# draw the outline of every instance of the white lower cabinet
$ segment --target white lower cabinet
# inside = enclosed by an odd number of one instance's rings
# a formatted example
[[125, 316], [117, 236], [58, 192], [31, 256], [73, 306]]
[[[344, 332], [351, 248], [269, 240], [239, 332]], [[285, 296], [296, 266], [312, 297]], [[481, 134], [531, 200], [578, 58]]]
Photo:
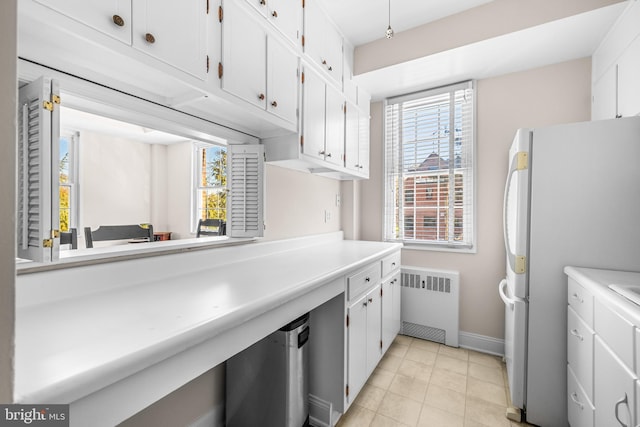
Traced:
[[571, 427], [605, 427], [614, 426], [631, 427], [638, 426], [639, 421], [637, 411], [640, 407], [640, 384], [638, 380], [640, 337], [637, 327], [640, 323], [640, 309], [608, 288], [608, 284], [617, 282], [608, 276], [621, 277], [618, 272], [581, 268], [568, 267], [564, 270], [569, 274], [568, 289], [567, 340], [567, 390], [568, 422]]
[[354, 401], [398, 333], [400, 328], [400, 251], [373, 262], [345, 275], [345, 293], [315, 309], [311, 314], [310, 361], [310, 393], [315, 401], [326, 401], [335, 413], [344, 413]]
[[594, 348], [595, 382], [595, 426], [625, 426], [630, 427], [634, 426], [636, 377], [607, 346], [600, 337], [596, 336]]
[[401, 315], [400, 311], [401, 303], [400, 273], [398, 270], [395, 274], [383, 280], [382, 285], [382, 349], [383, 353], [387, 351], [400, 329], [400, 321]]

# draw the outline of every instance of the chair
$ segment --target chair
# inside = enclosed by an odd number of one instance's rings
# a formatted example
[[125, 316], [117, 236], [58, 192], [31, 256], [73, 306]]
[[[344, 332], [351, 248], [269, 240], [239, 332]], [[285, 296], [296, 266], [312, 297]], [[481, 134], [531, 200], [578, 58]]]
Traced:
[[85, 239], [86, 248], [93, 248], [93, 242], [97, 241], [122, 240], [127, 239], [142, 239], [146, 238], [149, 241], [153, 241], [153, 227], [148, 224], [148, 228], [144, 228], [137, 224], [133, 225], [103, 225], [92, 231], [90, 227], [84, 227]]
[[220, 219], [200, 219], [198, 223], [197, 229], [197, 233], [196, 237], [207, 236], [220, 236], [226, 234], [226, 222]]
[[77, 243], [77, 229], [75, 228], [70, 228], [68, 232], [60, 232], [60, 244], [69, 244], [71, 245], [71, 249], [76, 249], [78, 248]]

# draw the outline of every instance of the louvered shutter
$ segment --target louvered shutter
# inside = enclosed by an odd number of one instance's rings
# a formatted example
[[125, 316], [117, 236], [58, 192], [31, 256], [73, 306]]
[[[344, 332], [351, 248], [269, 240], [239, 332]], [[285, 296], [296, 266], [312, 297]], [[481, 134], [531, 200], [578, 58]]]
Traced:
[[59, 144], [59, 94], [57, 82], [48, 78], [41, 78], [20, 88], [18, 110], [18, 199], [17, 244], [19, 257], [40, 262], [48, 262], [58, 259], [59, 249], [59, 238], [54, 238], [59, 228], [59, 172], [58, 168]]
[[262, 237], [264, 230], [263, 205], [263, 145], [228, 145], [228, 168], [227, 185], [229, 191], [227, 201], [227, 235], [231, 237]]

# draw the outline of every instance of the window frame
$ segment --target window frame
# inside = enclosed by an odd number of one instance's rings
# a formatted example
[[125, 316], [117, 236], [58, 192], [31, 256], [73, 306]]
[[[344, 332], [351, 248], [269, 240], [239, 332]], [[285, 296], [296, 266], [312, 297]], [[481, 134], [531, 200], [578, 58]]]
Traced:
[[[192, 196], [191, 221], [191, 231], [194, 235], [196, 233], [201, 211], [199, 202], [200, 196], [200, 191], [213, 190], [227, 192], [227, 186], [200, 186], [200, 179], [202, 171], [200, 160], [200, 154], [201, 150], [215, 146], [224, 148], [227, 156], [227, 164], [225, 172], [226, 179], [228, 179], [228, 146], [221, 144], [216, 144], [198, 141], [194, 141], [193, 144], [192, 169]], [[225, 214], [223, 220], [227, 222], [227, 206], [225, 206]]]
[[[475, 81], [471, 80], [417, 92], [386, 98], [383, 104], [383, 187], [382, 237], [386, 241], [402, 242], [409, 249], [464, 253], [477, 253], [477, 156], [476, 151], [477, 142], [476, 138], [477, 92]], [[416, 233], [416, 225], [425, 220], [414, 217], [411, 236], [403, 235], [404, 231], [391, 231], [392, 228], [402, 227], [406, 220], [402, 212], [406, 203], [402, 183], [405, 178], [409, 175], [403, 172], [402, 166], [397, 166], [401, 163], [402, 149], [403, 145], [401, 136], [389, 129], [390, 123], [388, 116], [388, 110], [389, 106], [454, 92], [464, 89], [470, 90], [472, 95], [471, 106], [471, 113], [468, 118], [470, 125], [468, 129], [471, 140], [467, 147], [471, 158], [470, 165], [470, 171], [465, 171], [463, 179], [471, 181], [467, 185], [471, 191], [469, 208], [465, 215], [470, 217], [466, 224], [471, 229], [465, 230], [465, 234], [471, 234], [467, 243], [456, 243], [452, 241], [417, 240], [413, 237]], [[458, 191], [455, 184], [457, 176], [460, 172], [454, 163], [449, 169], [449, 176], [454, 176], [454, 183], [448, 191], [454, 193], [454, 198], [447, 210], [454, 212], [458, 197]], [[459, 222], [454, 214], [448, 231], [449, 235], [453, 233]], [[389, 181], [391, 176], [397, 176], [400, 183], [396, 190], [393, 183]], [[428, 200], [439, 199], [439, 190], [436, 189]], [[414, 188], [414, 202], [419, 191]], [[442, 169], [433, 175], [442, 175]], [[396, 209], [400, 212], [396, 222]], [[397, 151], [390, 151], [394, 144]], [[429, 194], [425, 190], [425, 197]]]
[[69, 146], [68, 152], [70, 157], [68, 165], [69, 174], [68, 175], [68, 182], [65, 184], [59, 182], [59, 187], [65, 186], [69, 187], [69, 196], [70, 200], [69, 213], [69, 228], [74, 228], [78, 229], [78, 221], [80, 216], [79, 209], [80, 204], [79, 199], [79, 188], [78, 184], [79, 180], [79, 142], [80, 136], [79, 132], [61, 129], [60, 135], [60, 139], [64, 138], [67, 139]]

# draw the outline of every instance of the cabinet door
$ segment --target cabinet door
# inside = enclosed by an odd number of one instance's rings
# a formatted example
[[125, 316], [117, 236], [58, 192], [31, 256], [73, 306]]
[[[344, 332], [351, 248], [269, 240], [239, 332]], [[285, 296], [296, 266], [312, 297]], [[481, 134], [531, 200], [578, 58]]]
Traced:
[[273, 37], [269, 37], [267, 51], [267, 89], [268, 93], [267, 102], [267, 110], [272, 113], [294, 124], [297, 119], [297, 106], [298, 92], [297, 88], [298, 80], [298, 57]]
[[131, 44], [132, 34], [132, 21], [131, 0], [34, 0], [58, 12], [123, 42], [127, 44]]
[[344, 156], [345, 120], [344, 107], [345, 103], [343, 95], [330, 85], [326, 85], [326, 116], [325, 157], [326, 161], [337, 165], [344, 166]]
[[319, 5], [319, 0], [305, 0], [304, 7], [304, 52], [315, 64], [320, 64], [327, 59], [324, 56], [324, 30], [328, 25], [328, 21], [323, 11]]
[[632, 116], [640, 114], [640, 79], [637, 77], [640, 76], [640, 35], [625, 51], [619, 60], [618, 77], [618, 90], [619, 114], [625, 117]]
[[366, 335], [367, 335], [366, 352], [367, 377], [372, 373], [380, 360], [382, 352], [381, 347], [382, 342], [381, 333], [382, 303], [380, 292], [381, 288], [379, 284], [366, 295], [367, 320]]
[[357, 109], [353, 104], [347, 103], [345, 117], [345, 167], [350, 170], [356, 171], [360, 171], [359, 154], [360, 126], [359, 113]]
[[616, 67], [612, 66], [593, 86], [592, 92], [592, 120], [610, 119], [615, 118], [617, 109], [616, 92]]
[[367, 358], [367, 301], [368, 295], [362, 295], [349, 306], [347, 312], [348, 317], [347, 338], [347, 384], [349, 387], [349, 392], [347, 398], [349, 402], [353, 400], [364, 384], [368, 376], [368, 372], [366, 360]]
[[304, 75], [304, 80], [302, 85], [303, 91], [303, 139], [302, 150], [303, 154], [317, 158], [324, 159], [325, 145], [325, 83], [313, 72], [306, 68]]
[[222, 89], [242, 99], [263, 109], [266, 107], [266, 46], [267, 40], [266, 33], [262, 27], [256, 23], [254, 19], [233, 1], [227, 0], [224, 4], [224, 18], [222, 24], [222, 59], [223, 73], [221, 83]]
[[387, 350], [399, 332], [400, 328], [400, 301], [401, 299], [399, 281], [399, 272], [382, 282], [382, 353], [384, 354]]
[[281, 33], [289, 40], [297, 46], [300, 37], [302, 10], [302, 2], [299, 0], [269, 0], [268, 5], [268, 18]]
[[133, 46], [156, 58], [192, 75], [202, 79], [206, 78], [207, 68], [207, 51], [206, 47], [207, 35], [206, 27], [207, 23], [207, 0], [189, 0], [178, 2], [171, 0], [136, 0], [133, 4]]
[[597, 335], [594, 341], [594, 403], [596, 408], [595, 415], [595, 426], [616, 426], [621, 425], [632, 426], [635, 412], [635, 379], [633, 375], [611, 351]]
[[370, 168], [370, 120], [368, 114], [360, 112], [359, 119], [359, 131], [358, 154], [358, 167], [361, 173], [368, 177]]

